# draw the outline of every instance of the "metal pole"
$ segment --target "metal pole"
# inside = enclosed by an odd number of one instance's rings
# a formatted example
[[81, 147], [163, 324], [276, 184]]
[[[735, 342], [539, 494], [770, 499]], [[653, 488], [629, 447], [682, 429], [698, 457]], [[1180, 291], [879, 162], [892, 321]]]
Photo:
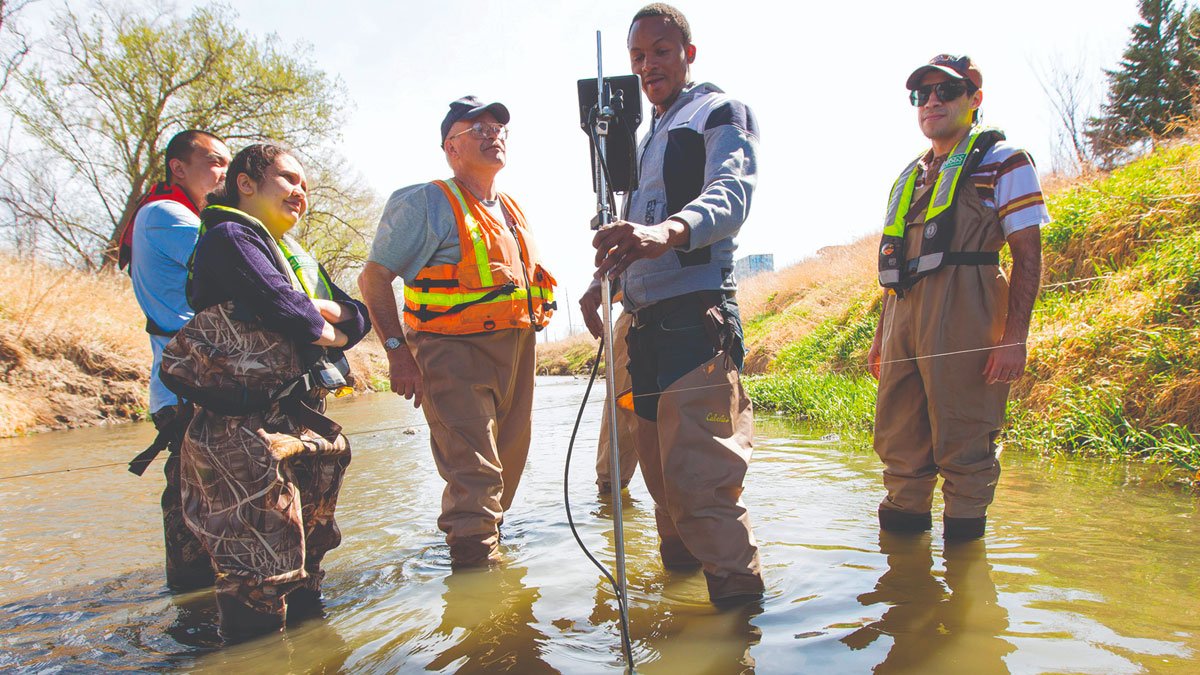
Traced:
[[[606, 273], [601, 279], [601, 304], [604, 329], [604, 353], [606, 368], [606, 388], [610, 414], [607, 422], [610, 426], [610, 477], [616, 572], [622, 645], [628, 669], [632, 669], [633, 664], [629, 626], [621, 490], [620, 453], [618, 428], [617, 395], [614, 376], [613, 333], [611, 281]], [[605, 98], [602, 59], [601, 32], [596, 31], [597, 55], [598, 113], [597, 120], [598, 150], [597, 155], [598, 161], [606, 161], [607, 128], [614, 114]], [[615, 204], [611, 204], [608, 197], [609, 189], [603, 170], [596, 171], [599, 220], [600, 227], [612, 223], [612, 214]]]

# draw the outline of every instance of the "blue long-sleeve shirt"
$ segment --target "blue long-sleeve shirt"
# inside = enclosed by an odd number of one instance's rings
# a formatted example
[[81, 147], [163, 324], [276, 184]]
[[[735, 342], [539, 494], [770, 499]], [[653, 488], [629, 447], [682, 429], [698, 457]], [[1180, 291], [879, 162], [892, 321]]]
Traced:
[[[230, 300], [234, 302], [234, 317], [240, 320], [258, 321], [266, 328], [278, 332], [303, 344], [311, 343], [320, 338], [325, 321], [308, 296], [293, 287], [290, 280], [275, 266], [273, 254], [264, 240], [248, 226], [234, 222], [225, 222], [207, 229], [197, 244], [193, 268], [192, 304], [196, 311]], [[365, 304], [353, 299], [331, 282], [332, 298], [348, 309], [349, 317], [334, 325], [348, 336], [347, 349], [358, 343], [371, 330]]]
[[[188, 207], [173, 201], [164, 200], [146, 204], [136, 213], [133, 234], [133, 252], [130, 271], [135, 296], [145, 316], [164, 331], [177, 331], [194, 314], [186, 302], [185, 289], [188, 259], [195, 247], [200, 223], [199, 218]], [[163, 349], [171, 338], [158, 335], [150, 335], [152, 358], [149, 391], [149, 405], [152, 413], [179, 402], [179, 397], [168, 389], [158, 377]]]

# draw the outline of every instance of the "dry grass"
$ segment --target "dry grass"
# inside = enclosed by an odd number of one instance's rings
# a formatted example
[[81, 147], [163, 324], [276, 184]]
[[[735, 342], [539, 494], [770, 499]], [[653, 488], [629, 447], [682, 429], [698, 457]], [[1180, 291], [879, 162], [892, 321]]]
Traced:
[[128, 277], [115, 274], [94, 275], [0, 256], [0, 437], [43, 430], [82, 426], [143, 416], [147, 402], [147, 373], [151, 350], [142, 327], [144, 320], [133, 296]]
[[587, 333], [582, 333], [550, 343], [537, 343], [537, 375], [576, 375], [590, 372], [598, 347], [598, 342]]
[[776, 272], [753, 277], [742, 283], [738, 298], [746, 331], [748, 350], [745, 369], [748, 374], [765, 373], [781, 350], [805, 336], [823, 322], [843, 315], [851, 302], [868, 294], [879, 295], [876, 273], [878, 236], [870, 235], [851, 244], [823, 248], [813, 256]]
[[[116, 273], [91, 274], [0, 256], [0, 437], [144, 418], [148, 404], [148, 378], [151, 353], [142, 315], [127, 275]], [[359, 376], [358, 390], [366, 390], [383, 375], [386, 383], [387, 360], [373, 334], [349, 354], [353, 369]]]

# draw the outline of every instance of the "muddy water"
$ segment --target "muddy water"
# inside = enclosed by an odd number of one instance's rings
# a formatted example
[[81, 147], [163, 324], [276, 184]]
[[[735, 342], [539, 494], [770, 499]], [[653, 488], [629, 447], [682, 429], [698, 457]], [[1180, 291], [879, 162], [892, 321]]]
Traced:
[[[664, 572], [657, 561], [649, 496], [637, 478], [625, 510], [635, 658], [641, 673], [1039, 673], [1200, 673], [1200, 580], [1195, 559], [1200, 538], [1200, 509], [1194, 496], [1153, 482], [1153, 471], [1081, 461], [1046, 460], [1009, 452], [986, 543], [944, 547], [938, 535], [881, 539], [873, 514], [880, 495], [879, 467], [871, 452], [846, 447], [778, 419], [762, 418], [746, 495], [762, 550], [769, 593], [761, 604], [718, 612], [707, 603], [702, 574]], [[621, 662], [614, 597], [573, 543], [562, 513], [562, 460], [582, 385], [566, 378], [539, 381], [530, 463], [505, 529], [505, 566], [499, 570], [451, 573], [446, 548], [434, 524], [442, 485], [432, 466], [422, 420], [395, 397], [382, 395], [337, 403], [331, 413], [353, 433], [354, 458], [338, 510], [345, 543], [328, 556], [325, 616], [289, 627], [286, 633], [227, 648], [218, 646], [215, 605], [207, 592], [171, 596], [163, 585], [157, 499], [163, 481], [154, 469], [139, 480], [118, 467], [0, 481], [0, 669], [87, 673], [102, 670], [230, 672], [619, 672]], [[150, 441], [149, 425], [128, 425], [0, 441], [0, 476], [121, 461]], [[570, 485], [575, 514], [588, 545], [611, 560], [607, 508], [596, 498], [591, 467], [599, 406], [593, 404]]]

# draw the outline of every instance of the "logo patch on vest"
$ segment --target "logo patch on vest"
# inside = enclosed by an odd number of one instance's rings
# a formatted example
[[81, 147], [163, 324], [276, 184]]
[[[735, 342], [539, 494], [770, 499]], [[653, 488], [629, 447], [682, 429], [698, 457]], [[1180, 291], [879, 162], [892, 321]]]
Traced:
[[657, 218], [657, 211], [658, 199], [652, 199], [647, 202], [645, 210], [644, 221], [645, 224], [654, 224], [659, 222]]
[[709, 412], [705, 418], [707, 422], [710, 422], [726, 424], [730, 422], [729, 416], [725, 414], [714, 412]]
[[888, 257], [893, 255], [895, 252], [895, 247], [893, 243], [889, 242], [883, 245], [880, 252], [882, 256]]
[[943, 171], [961, 166], [965, 161], [966, 157], [966, 153], [961, 153], [950, 156], [943, 164], [942, 171]]
[[938, 229], [937, 224], [932, 222], [927, 224], [924, 230], [924, 235], [926, 239], [931, 239], [935, 237], [937, 233]]

